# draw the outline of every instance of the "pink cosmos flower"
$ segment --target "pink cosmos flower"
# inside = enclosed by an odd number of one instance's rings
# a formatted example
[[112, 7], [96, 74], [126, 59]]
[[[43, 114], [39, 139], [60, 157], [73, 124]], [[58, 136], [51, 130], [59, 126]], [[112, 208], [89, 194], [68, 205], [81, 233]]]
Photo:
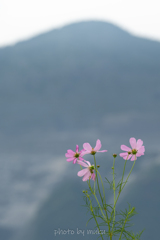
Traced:
[[77, 144], [76, 146], [76, 151], [74, 152], [70, 149], [68, 149], [66, 154], [64, 155], [68, 158], [67, 159], [68, 162], [73, 161], [73, 165], [74, 164], [78, 161], [76, 160], [85, 160], [81, 157], [84, 155], [84, 151], [83, 148], [80, 152], [79, 150], [79, 146]]
[[84, 142], [83, 147], [85, 151], [84, 154], [88, 154], [91, 153], [89, 154], [95, 155], [97, 151], [98, 152], [107, 152], [107, 150], [98, 151], [100, 150], [98, 149], [100, 149], [102, 145], [101, 146], [101, 142], [99, 139], [96, 141], [96, 145], [95, 148], [92, 148], [90, 144], [89, 143], [85, 143]]
[[121, 150], [126, 151], [126, 152], [118, 154], [122, 157], [124, 158], [122, 159], [129, 160], [131, 157], [131, 161], [133, 161], [137, 159], [137, 157], [141, 157], [139, 156], [144, 155], [145, 149], [144, 145], [143, 147], [142, 144], [143, 146], [143, 141], [140, 139], [137, 140], [137, 143], [135, 138], [130, 138], [130, 140], [129, 141], [132, 148], [132, 149], [130, 148], [125, 145], [121, 145]]
[[78, 172], [77, 175], [80, 177], [84, 176], [82, 180], [85, 181], [86, 181], [92, 178], [95, 182], [95, 176], [96, 178], [94, 171], [94, 165], [91, 165], [90, 162], [85, 160], [85, 162], [81, 161], [77, 161], [77, 163], [85, 167], [86, 167], [86, 168]]

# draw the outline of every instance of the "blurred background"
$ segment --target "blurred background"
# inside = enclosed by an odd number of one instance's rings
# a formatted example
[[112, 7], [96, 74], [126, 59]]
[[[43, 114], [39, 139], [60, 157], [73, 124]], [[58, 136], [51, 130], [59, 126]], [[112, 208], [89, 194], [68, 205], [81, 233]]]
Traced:
[[[120, 147], [121, 143], [129, 146], [129, 138], [143, 139], [146, 150], [145, 155], [138, 159], [127, 186], [119, 199], [118, 208], [125, 210], [128, 201], [140, 213], [133, 218], [134, 225], [133, 230], [137, 232], [145, 228], [141, 240], [158, 239], [159, 234], [160, 194], [159, 188], [160, 180], [160, 142], [159, 138], [160, 130], [160, 31], [159, 3], [157, 0], [147, 1], [110, 0], [88, 1], [63, 1], [40, 1], [0, 0], [0, 109], [1, 113], [0, 122], [0, 240], [22, 240], [83, 239], [97, 239], [95, 235], [87, 234], [87, 230], [94, 228], [95, 224], [92, 220], [86, 228], [86, 223], [90, 216], [85, 210], [82, 191], [87, 188], [87, 184], [77, 177], [79, 166], [66, 162], [65, 154], [68, 149], [75, 150], [77, 143], [81, 150], [84, 142], [88, 142], [94, 147], [97, 139], [101, 140], [103, 149], [107, 149], [108, 153], [97, 153], [97, 161], [101, 166], [100, 170], [103, 178], [107, 176], [111, 180], [112, 153], [121, 153]], [[124, 160], [118, 156], [116, 163], [117, 181], [122, 173]], [[55, 230], [69, 230], [73, 230], [74, 234], [55, 234]], [[108, 202], [112, 203], [112, 194], [106, 189]], [[126, 175], [133, 164], [127, 161]], [[77, 233], [77, 228], [85, 231], [84, 235]], [[92, 156], [86, 156], [86, 160], [93, 162]]]

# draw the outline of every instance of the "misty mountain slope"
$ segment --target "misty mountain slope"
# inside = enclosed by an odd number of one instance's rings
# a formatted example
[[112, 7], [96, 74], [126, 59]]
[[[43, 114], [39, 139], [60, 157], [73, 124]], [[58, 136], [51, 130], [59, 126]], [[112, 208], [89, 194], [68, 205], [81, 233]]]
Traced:
[[[135, 37], [108, 23], [92, 21], [73, 24], [41, 35], [25, 42], [19, 43], [12, 47], [8, 47], [0, 50], [0, 71], [1, 85], [0, 92], [3, 128], [10, 126], [18, 129], [22, 125], [23, 130], [31, 127], [41, 129], [51, 127], [57, 129], [63, 129], [75, 127], [88, 127], [91, 121], [94, 127], [96, 122], [103, 117], [106, 113], [115, 112], [127, 112], [129, 107], [132, 111], [154, 112], [159, 106], [160, 100], [160, 85], [159, 81], [160, 73], [160, 43]], [[8, 125], [4, 123], [6, 117], [8, 120]]]
[[13, 46], [0, 49], [0, 107], [1, 111], [0, 128], [0, 142], [3, 152], [26, 152], [30, 151], [37, 152], [59, 152], [63, 144], [65, 150], [66, 138], [63, 131], [74, 134], [78, 137], [80, 129], [83, 133], [97, 128], [97, 132], [108, 131], [112, 134], [117, 131], [121, 134], [125, 132], [135, 135], [149, 132], [152, 136], [158, 135], [157, 130], [159, 126], [160, 115], [158, 110], [160, 106], [160, 43], [141, 38], [135, 37], [115, 26], [109, 23], [92, 21], [72, 24], [62, 28], [54, 30], [31, 39], [27, 41], [21, 42]]

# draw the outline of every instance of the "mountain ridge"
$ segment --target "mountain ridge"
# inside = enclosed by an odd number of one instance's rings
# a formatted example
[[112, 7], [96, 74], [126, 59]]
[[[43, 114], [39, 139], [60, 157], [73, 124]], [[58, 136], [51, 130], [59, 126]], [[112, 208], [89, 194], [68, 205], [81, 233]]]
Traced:
[[[96, 127], [98, 122], [102, 124], [104, 118], [109, 114], [132, 111], [138, 114], [142, 113], [150, 115], [155, 114], [160, 106], [160, 85], [159, 81], [160, 75], [160, 43], [148, 40], [139, 39], [129, 34], [110, 24], [102, 22], [84, 22], [67, 26], [44, 35], [42, 39], [50, 34], [54, 36], [54, 41], [49, 37], [50, 44], [47, 44], [38, 37], [5, 50], [0, 50], [0, 77], [1, 81], [0, 96], [2, 114], [1, 125], [5, 131], [10, 132], [14, 129], [18, 132], [28, 133], [35, 129], [40, 132], [47, 131], [54, 129], [58, 131], [92, 127]], [[110, 35], [109, 45], [107, 41], [109, 33], [103, 30], [108, 28], [124, 37], [121, 40]], [[56, 33], [60, 33], [58, 38]], [[101, 32], [98, 36], [97, 32]], [[32, 47], [32, 40], [34, 43]]]

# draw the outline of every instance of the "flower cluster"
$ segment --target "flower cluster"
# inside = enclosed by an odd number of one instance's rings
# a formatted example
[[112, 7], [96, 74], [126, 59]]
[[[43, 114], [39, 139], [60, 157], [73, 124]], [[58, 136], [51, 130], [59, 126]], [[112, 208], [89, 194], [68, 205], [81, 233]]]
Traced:
[[[79, 150], [79, 146], [77, 144], [75, 152], [70, 149], [68, 149], [66, 154], [65, 155], [67, 159], [68, 163], [69, 162], [73, 161], [73, 165], [77, 163], [85, 168], [78, 172], [77, 175], [80, 177], [84, 176], [83, 177], [82, 181], [88, 181], [86, 180], [93, 179], [95, 182], [95, 177], [96, 177], [94, 172], [95, 168], [95, 166], [90, 163], [91, 162], [85, 160], [83, 157], [84, 155], [89, 154], [94, 155], [98, 152], [107, 152], [107, 150], [103, 150], [99, 151], [101, 148], [101, 142], [99, 139], [96, 141], [96, 145], [93, 149], [92, 147], [89, 143], [85, 143], [83, 144], [83, 148], [80, 152]], [[125, 145], [121, 145], [121, 150], [126, 151], [124, 152], [119, 154], [123, 159], [127, 160], [131, 159], [131, 161], [135, 161], [136, 159], [142, 155], [144, 155], [145, 149], [145, 147], [141, 145], [143, 145], [143, 141], [140, 139], [139, 138], [136, 142], [136, 139], [131, 137], [129, 141], [132, 148], [130, 148]]]
[[94, 165], [91, 165], [91, 163], [82, 158], [84, 155], [89, 154], [95, 155], [97, 151], [98, 152], [107, 152], [107, 150], [98, 151], [101, 149], [101, 141], [98, 139], [96, 143], [95, 149], [94, 147], [93, 149], [89, 143], [85, 143], [83, 144], [83, 148], [80, 152], [79, 150], [79, 146], [77, 144], [76, 147], [76, 151], [74, 152], [70, 149], [68, 149], [66, 154], [65, 155], [67, 159], [68, 162], [73, 161], [73, 164], [77, 163], [82, 166], [86, 168], [84, 169], [83, 169], [76, 174], [81, 177], [83, 176], [83, 181], [87, 181], [89, 179], [93, 179], [95, 181]]
[[[113, 154], [113, 160], [112, 173], [113, 179], [111, 182], [106, 176], [105, 178], [110, 186], [110, 188], [113, 192], [113, 204], [108, 204], [106, 196], [105, 189], [101, 175], [99, 171], [98, 172], [99, 165], [97, 165], [96, 160], [95, 154], [98, 152], [107, 152], [107, 150], [100, 150], [102, 145], [100, 140], [98, 139], [94, 148], [88, 143], [83, 143], [83, 148], [80, 152], [78, 144], [74, 153], [70, 148], [65, 155], [68, 162], [73, 162], [73, 164], [80, 164], [81, 170], [76, 174], [80, 177], [83, 177], [82, 180], [87, 182], [89, 189], [87, 190], [83, 190], [85, 205], [91, 213], [91, 217], [87, 223], [94, 218], [94, 219], [99, 231], [100, 231], [100, 226], [104, 226], [109, 227], [105, 234], [108, 239], [113, 240], [111, 236], [115, 236], [119, 235], [116, 239], [122, 240], [123, 239], [139, 239], [143, 231], [137, 234], [128, 231], [128, 227], [131, 226], [130, 222], [130, 218], [136, 214], [135, 207], [131, 207], [129, 204], [129, 210], [122, 211], [121, 210], [119, 214], [116, 209], [116, 205], [120, 195], [126, 184], [127, 183], [132, 171], [138, 157], [145, 154], [145, 148], [141, 139], [130, 138], [129, 140], [131, 147], [125, 145], [121, 145], [121, 150], [125, 151], [118, 155], [125, 160], [121, 179], [116, 185], [115, 172], [115, 165], [117, 154]], [[130, 159], [133, 163], [128, 175], [125, 180], [125, 172], [127, 161], [125, 161]], [[93, 166], [89, 161], [85, 161], [84, 156], [88, 154], [93, 155], [94, 161]], [[100, 233], [101, 240], [104, 240], [104, 236]], [[90, 183], [90, 179], [94, 180], [94, 184]]]

